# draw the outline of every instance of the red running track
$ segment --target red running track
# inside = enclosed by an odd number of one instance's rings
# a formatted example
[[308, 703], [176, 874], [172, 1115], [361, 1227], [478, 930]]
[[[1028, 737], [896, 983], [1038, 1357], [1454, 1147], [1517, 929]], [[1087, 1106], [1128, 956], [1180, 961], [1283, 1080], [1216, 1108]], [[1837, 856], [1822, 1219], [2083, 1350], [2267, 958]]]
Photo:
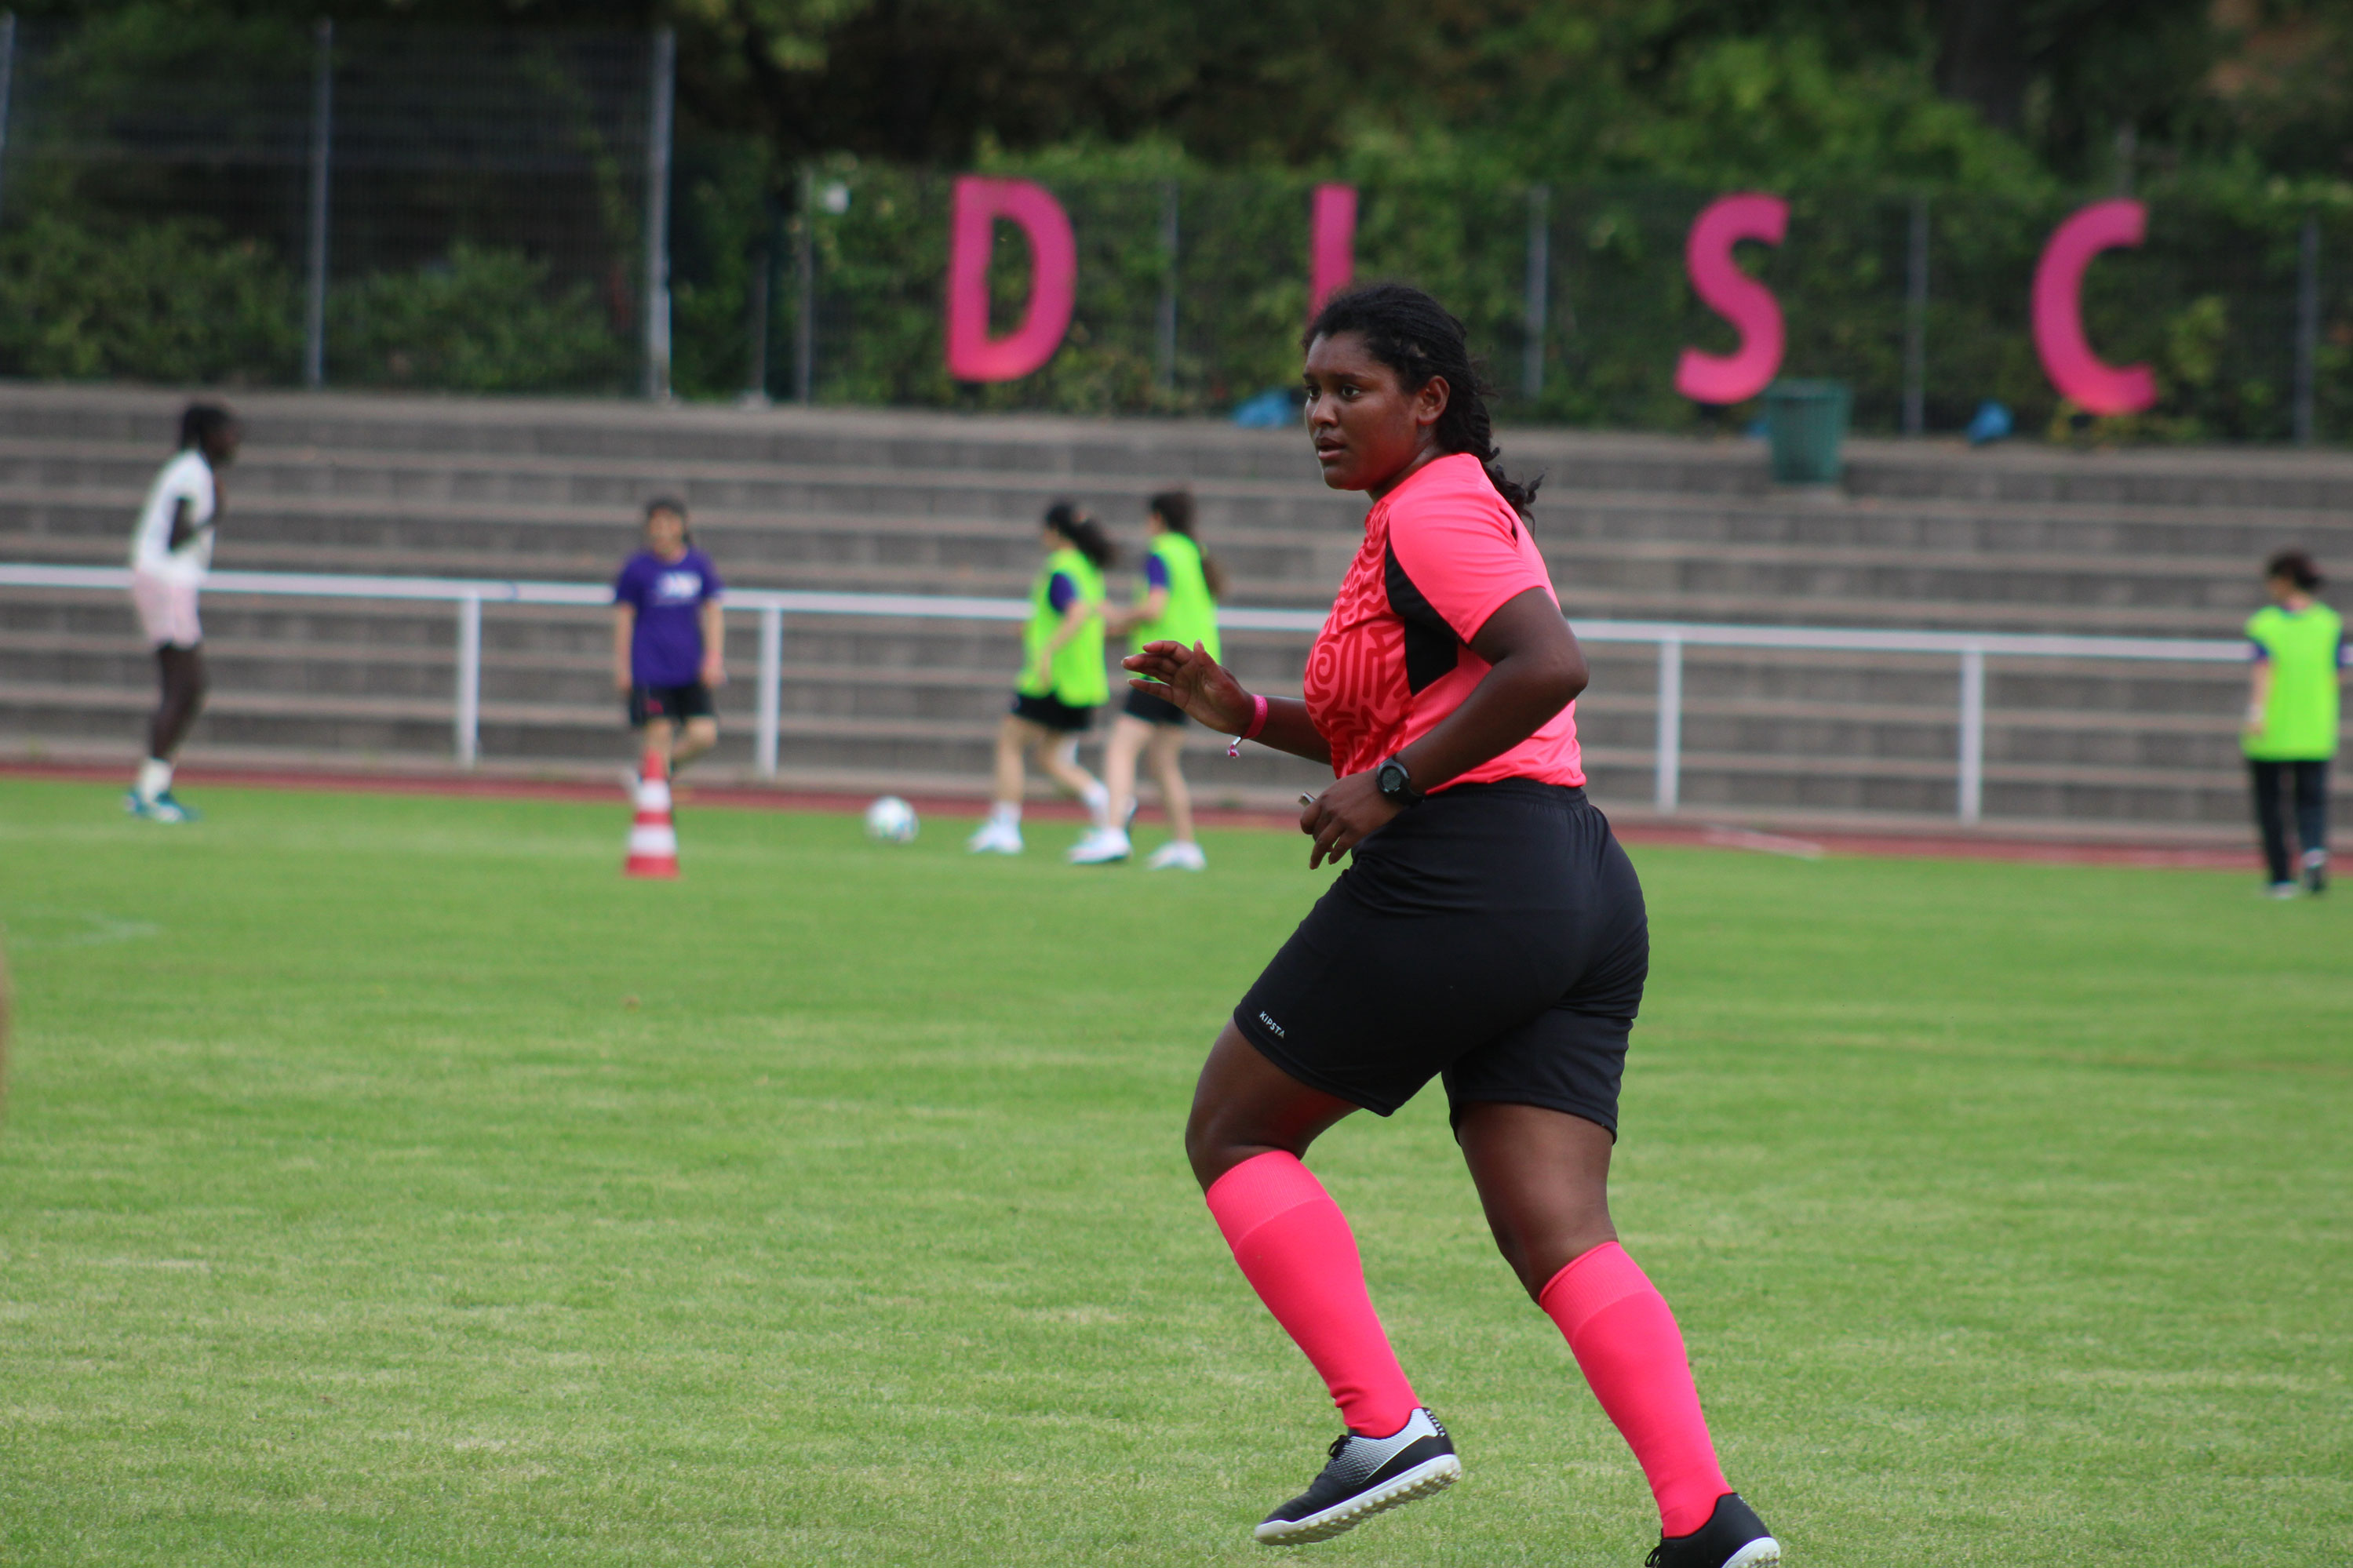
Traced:
[[[1801, 837], [1704, 822], [1671, 823], [1635, 820], [1616, 824], [1619, 837], [1630, 844], [1726, 847], [1812, 858], [1825, 855], [1978, 859], [2015, 862], [2246, 871], [2258, 866], [2254, 849], [2126, 842], [2049, 840], [1973, 834], [1807, 828]], [[628, 806], [617, 765], [611, 784], [438, 773], [406, 774], [320, 770], [211, 767], [200, 763], [179, 769], [178, 778], [193, 784], [339, 793], [612, 804], [618, 810]], [[681, 788], [679, 804], [701, 809], [862, 813], [873, 797], [861, 794], [719, 784]], [[121, 765], [0, 761], [0, 777], [126, 784], [129, 771]], [[1296, 819], [1284, 811], [1196, 806], [1196, 818], [1207, 826], [1291, 829]], [[973, 797], [913, 796], [916, 810], [951, 818], [978, 816], [983, 803]], [[1026, 803], [1025, 817], [1079, 821], [1083, 814], [1074, 802]]]

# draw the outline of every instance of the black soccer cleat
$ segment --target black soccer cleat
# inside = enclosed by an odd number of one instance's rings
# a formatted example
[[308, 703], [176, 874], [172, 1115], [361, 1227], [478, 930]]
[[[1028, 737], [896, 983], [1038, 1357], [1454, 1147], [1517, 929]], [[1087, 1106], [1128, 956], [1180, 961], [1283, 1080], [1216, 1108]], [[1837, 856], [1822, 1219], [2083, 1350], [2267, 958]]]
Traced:
[[1418, 1408], [1402, 1428], [1388, 1437], [1374, 1438], [1345, 1432], [1329, 1447], [1329, 1462], [1305, 1492], [1279, 1507], [1253, 1530], [1254, 1540], [1268, 1545], [1303, 1544], [1342, 1534], [1372, 1515], [1440, 1491], [1461, 1478], [1461, 1467], [1445, 1430], [1426, 1409]]
[[2325, 893], [2327, 886], [2328, 856], [2326, 850], [2307, 851], [2302, 858], [2306, 888], [2310, 894], [2318, 895]]
[[1717, 1500], [1708, 1521], [1696, 1531], [1683, 1536], [1663, 1537], [1645, 1560], [1645, 1568], [1771, 1568], [1781, 1562], [1781, 1548], [1758, 1517], [1736, 1493], [1725, 1493]]

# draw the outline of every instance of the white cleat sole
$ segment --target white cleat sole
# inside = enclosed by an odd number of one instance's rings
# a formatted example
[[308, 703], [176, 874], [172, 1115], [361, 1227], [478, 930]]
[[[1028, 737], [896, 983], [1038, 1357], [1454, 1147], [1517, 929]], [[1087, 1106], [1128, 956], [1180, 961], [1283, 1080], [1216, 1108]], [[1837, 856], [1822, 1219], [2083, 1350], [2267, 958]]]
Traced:
[[[1461, 1467], [1458, 1456], [1445, 1453], [1419, 1465], [1377, 1488], [1320, 1512], [1298, 1520], [1264, 1522], [1254, 1528], [1253, 1537], [1259, 1543], [1274, 1546], [1303, 1544], [1340, 1535], [1378, 1513], [1442, 1490], [1461, 1478]], [[1778, 1561], [1778, 1546], [1771, 1559], [1754, 1559], [1755, 1563]]]
[[1724, 1568], [1775, 1568], [1781, 1561], [1781, 1550], [1777, 1540], [1768, 1537], [1749, 1542], [1725, 1562]]

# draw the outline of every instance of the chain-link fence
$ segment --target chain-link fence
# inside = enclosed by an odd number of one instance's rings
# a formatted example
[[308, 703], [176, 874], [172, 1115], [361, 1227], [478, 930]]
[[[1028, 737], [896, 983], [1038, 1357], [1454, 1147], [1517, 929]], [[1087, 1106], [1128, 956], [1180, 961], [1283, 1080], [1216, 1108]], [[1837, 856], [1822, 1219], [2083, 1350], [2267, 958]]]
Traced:
[[[940, 321], [952, 181], [940, 174], [848, 163], [814, 178], [791, 224], [800, 291], [784, 289], [770, 393], [817, 400], [1082, 411], [1216, 409], [1295, 378], [1297, 334], [1307, 312], [1310, 180], [1250, 176], [1113, 181], [1040, 175], [1071, 216], [1080, 252], [1076, 310], [1065, 346], [1039, 374], [985, 389], [951, 384], [940, 353]], [[1513, 419], [1665, 429], [1747, 421], [1753, 409], [1702, 409], [1673, 389], [1683, 347], [1730, 353], [1735, 331], [1693, 294], [1683, 250], [1694, 217], [1718, 193], [1648, 184], [1564, 189], [1398, 181], [1361, 189], [1356, 275], [1420, 282], [1463, 318]], [[2021, 430], [2065, 429], [2064, 412], [2035, 354], [2029, 318], [2032, 276], [2043, 245], [2077, 203], [1803, 190], [1791, 193], [1788, 236], [1779, 247], [1744, 246], [1743, 260], [1774, 292], [1788, 331], [1784, 374], [1849, 382], [1862, 428], [1957, 430], [1989, 399], [2007, 405]], [[2162, 397], [2152, 412], [2100, 428], [2104, 437], [2270, 441], [2353, 438], [2353, 223], [2343, 214], [2153, 193], [2145, 244], [2104, 254], [2085, 281], [2086, 331], [2107, 360], [2153, 365]], [[1017, 230], [1001, 225], [992, 271], [1003, 331], [1027, 294], [1026, 248]], [[796, 384], [784, 348], [800, 310], [812, 320]]]
[[[141, 8], [73, 22], [12, 25], [0, 38], [0, 374], [569, 393], [660, 389], [841, 403], [1076, 411], [1215, 412], [1293, 380], [1308, 293], [1311, 178], [1273, 173], [1108, 174], [1113, 157], [1068, 154], [997, 171], [1039, 180], [1069, 213], [1078, 244], [1077, 310], [1060, 351], [1035, 375], [984, 387], [950, 380], [942, 348], [952, 176], [844, 158], [794, 172], [748, 142], [669, 130], [670, 56], [660, 35], [307, 26]], [[1356, 275], [1419, 281], [1463, 316], [1514, 419], [1666, 429], [1746, 423], [1754, 410], [1698, 408], [1672, 387], [1682, 349], [1730, 350], [1733, 329], [1697, 300], [1683, 268], [1685, 235], [1714, 192], [1649, 183], [1553, 189], [1476, 174], [1369, 178], [1360, 184]], [[1985, 400], [2005, 403], [2027, 432], [2067, 427], [2032, 346], [2028, 310], [2034, 264], [2054, 227], [2081, 200], [1795, 189], [1783, 244], [1743, 247], [1744, 263], [1773, 289], [1788, 330], [1787, 374], [1847, 381], [1862, 429], [1957, 429]], [[2150, 413], [2100, 426], [2102, 439], [2353, 440], [2353, 216], [2246, 190], [2151, 190], [2147, 242], [2101, 256], [2084, 291], [2087, 331], [2106, 360], [2152, 364], [2162, 395]], [[999, 225], [991, 278], [1002, 331], [1027, 298], [1028, 253], [1017, 229]]]
[[142, 8], [72, 23], [11, 22], [0, 34], [7, 87], [0, 184], [0, 369], [25, 375], [522, 390], [613, 391], [638, 384], [645, 349], [648, 198], [660, 75], [659, 39], [644, 37], [288, 25]]

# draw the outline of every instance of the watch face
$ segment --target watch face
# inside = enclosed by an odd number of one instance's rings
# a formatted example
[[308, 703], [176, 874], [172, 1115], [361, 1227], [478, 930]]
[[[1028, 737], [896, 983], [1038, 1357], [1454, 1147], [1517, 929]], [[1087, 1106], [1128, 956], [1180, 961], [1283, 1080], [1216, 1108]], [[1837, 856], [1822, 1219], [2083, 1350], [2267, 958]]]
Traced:
[[1406, 768], [1392, 760], [1383, 764], [1377, 773], [1377, 787], [1386, 795], [1395, 797], [1403, 794], [1409, 784]]

